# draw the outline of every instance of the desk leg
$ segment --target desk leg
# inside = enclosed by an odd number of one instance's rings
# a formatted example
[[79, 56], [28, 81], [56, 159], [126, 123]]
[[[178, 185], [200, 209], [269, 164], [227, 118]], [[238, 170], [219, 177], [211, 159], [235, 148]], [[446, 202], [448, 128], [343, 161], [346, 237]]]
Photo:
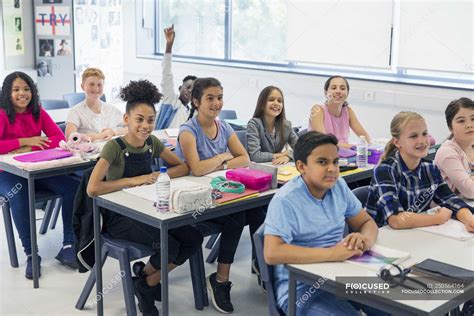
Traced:
[[169, 315], [169, 308], [168, 285], [168, 225], [163, 222], [160, 228], [161, 239], [161, 280], [162, 302], [162, 315], [167, 316]]
[[32, 255], [33, 275], [33, 280], [34, 288], [39, 288], [39, 269], [38, 250], [36, 228], [36, 220], [35, 197], [35, 189], [34, 178], [28, 176], [28, 192], [29, 204], [30, 224], [31, 246]]
[[96, 199], [93, 199], [93, 212], [94, 232], [95, 262], [96, 286], [97, 313], [98, 316], [103, 316], [103, 297], [102, 290], [103, 286], [102, 281], [102, 270], [101, 257], [102, 259], [101, 250], [101, 241], [100, 218], [100, 211], [96, 203]]
[[295, 316], [296, 314], [296, 280], [292, 271], [289, 271], [289, 285], [288, 304], [288, 316]]

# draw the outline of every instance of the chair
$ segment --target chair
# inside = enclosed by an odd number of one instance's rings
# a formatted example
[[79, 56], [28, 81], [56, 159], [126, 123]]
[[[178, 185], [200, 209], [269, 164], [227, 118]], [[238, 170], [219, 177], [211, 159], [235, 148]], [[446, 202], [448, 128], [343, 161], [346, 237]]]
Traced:
[[[63, 99], [67, 101], [70, 108], [76, 105], [85, 99], [85, 93], [83, 92], [79, 93], [73, 93], [65, 94], [63, 95]], [[100, 99], [105, 102], [106, 102], [106, 98], [105, 95], [102, 95]]]
[[219, 113], [219, 118], [223, 120], [228, 119], [237, 119], [237, 116], [236, 111], [232, 110], [221, 110], [220, 115]]
[[67, 101], [65, 100], [57, 100], [50, 99], [46, 100], [41, 100], [41, 103], [42, 107], [46, 110], [63, 109], [63, 108], [67, 109], [69, 106]]
[[[40, 234], [46, 233], [49, 224], [52, 216], [53, 216], [53, 226], [55, 226], [61, 204], [59, 201], [61, 200], [61, 197], [50, 191], [44, 190], [40, 190], [35, 193], [35, 203], [41, 203], [47, 201], [45, 209], [45, 213], [40, 229]], [[10, 261], [11, 266], [15, 268], [19, 266], [14, 234], [11, 213], [11, 208], [7, 200], [2, 206], [2, 210], [3, 216]], [[52, 201], [55, 201], [54, 205], [53, 205]]]
[[308, 132], [308, 130], [306, 129], [302, 129], [300, 130], [299, 130], [297, 134], [298, 136], [299, 137], [300, 137]]
[[369, 186], [361, 186], [363, 187], [359, 187], [352, 190], [353, 193], [358, 199], [362, 204], [362, 207], [365, 207], [369, 192]]
[[[124, 298], [125, 302], [127, 315], [137, 315], [134, 296], [134, 288], [130, 266], [130, 262], [153, 254], [156, 251], [150, 247], [129, 241], [111, 238], [108, 234], [102, 234], [102, 253], [101, 264], [103, 266], [108, 256], [117, 259], [120, 267]], [[196, 309], [203, 310], [204, 306], [209, 306], [207, 295], [205, 281], [205, 275], [203, 261], [202, 248], [189, 259], [190, 263], [191, 276], [194, 294]], [[88, 298], [94, 287], [96, 280], [95, 269], [92, 269], [75, 306], [76, 309], [82, 310]]]
[[264, 224], [262, 224], [257, 230], [254, 234], [253, 237], [257, 258], [258, 265], [260, 270], [260, 277], [262, 281], [265, 285], [268, 305], [269, 309], [269, 316], [280, 316], [285, 315], [276, 304], [276, 300], [275, 291], [273, 284], [274, 279], [273, 269], [273, 265], [267, 265], [264, 259]]
[[247, 139], [246, 130], [237, 130], [235, 132], [240, 141], [244, 147], [247, 152]]
[[59, 129], [60, 128], [64, 135], [65, 133], [66, 125], [67, 124], [63, 122], [63, 123], [58, 124]]

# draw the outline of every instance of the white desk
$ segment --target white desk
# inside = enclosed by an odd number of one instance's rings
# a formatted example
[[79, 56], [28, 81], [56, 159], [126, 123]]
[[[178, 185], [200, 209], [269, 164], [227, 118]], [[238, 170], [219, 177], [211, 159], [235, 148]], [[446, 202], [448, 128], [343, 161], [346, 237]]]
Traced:
[[[422, 261], [429, 258], [470, 270], [474, 270], [474, 240], [460, 241], [414, 229], [404, 230], [394, 230], [388, 227], [379, 229], [377, 244], [391, 248], [408, 252], [412, 256], [401, 264], [406, 267]], [[327, 290], [333, 292], [335, 287], [335, 277], [362, 277], [375, 276], [376, 272], [355, 264], [347, 262], [307, 264], [287, 264], [290, 273], [289, 296], [289, 315], [295, 315], [296, 293], [296, 280], [309, 284], [321, 277], [327, 278]], [[399, 315], [441, 315], [447, 313], [461, 303], [444, 300], [400, 300], [396, 301], [383, 298], [374, 293], [366, 296], [356, 296], [353, 300]], [[474, 297], [474, 287], [471, 283], [465, 290], [465, 294], [460, 294], [459, 299], [464, 300]]]
[[[248, 199], [233, 203], [204, 210], [203, 212], [191, 212], [184, 214], [178, 214], [173, 212], [163, 213], [158, 213], [152, 202], [139, 197], [135, 195], [129, 194], [121, 190], [94, 198], [94, 227], [95, 249], [95, 258], [101, 258], [100, 237], [101, 239], [100, 215], [99, 206], [109, 210], [138, 221], [160, 229], [161, 278], [162, 304], [162, 309], [161, 314], [167, 316], [169, 312], [168, 283], [168, 231], [171, 229], [200, 222], [219, 217], [243, 211], [268, 204], [276, 190], [272, 190], [264, 192], [257, 197]], [[97, 315], [103, 315], [102, 276], [101, 265], [95, 264], [96, 279], [97, 301]], [[211, 177], [196, 177], [188, 176], [187, 178], [192, 181], [196, 181], [202, 184], [210, 184]]]

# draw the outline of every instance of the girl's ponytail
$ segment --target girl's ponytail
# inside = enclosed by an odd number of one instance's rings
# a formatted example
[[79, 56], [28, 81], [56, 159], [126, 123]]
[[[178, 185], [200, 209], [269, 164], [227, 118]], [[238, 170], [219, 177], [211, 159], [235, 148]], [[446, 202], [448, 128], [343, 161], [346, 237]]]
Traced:
[[380, 160], [381, 161], [383, 161], [393, 156], [397, 150], [397, 148], [394, 143], [392, 138], [387, 144], [385, 147], [384, 152]]

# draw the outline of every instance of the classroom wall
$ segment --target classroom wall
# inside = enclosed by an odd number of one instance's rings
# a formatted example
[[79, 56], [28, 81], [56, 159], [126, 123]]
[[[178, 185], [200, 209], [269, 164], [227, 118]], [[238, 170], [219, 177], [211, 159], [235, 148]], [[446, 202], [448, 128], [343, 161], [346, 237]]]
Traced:
[[33, 10], [33, 5], [32, 1], [23, 1], [21, 2], [24, 43], [25, 54], [17, 56], [8, 57], [4, 56], [4, 49], [3, 20], [3, 7], [0, 2], [0, 29], [1, 41], [0, 48], [3, 52], [2, 55], [4, 58], [0, 63], [0, 87], [4, 77], [14, 70], [20, 70], [25, 72], [29, 75], [36, 81], [37, 76], [34, 67], [34, 58], [35, 54], [34, 45]]
[[[176, 89], [184, 76], [191, 74], [201, 77], [208, 76], [215, 76], [222, 82], [224, 89], [224, 108], [236, 110], [240, 119], [250, 118], [253, 113], [258, 94], [266, 85], [277, 85], [284, 91], [287, 118], [292, 121], [294, 126], [307, 126], [307, 118], [312, 104], [323, 101], [323, 85], [327, 77], [283, 73], [253, 70], [175, 62], [173, 66]], [[449, 133], [444, 118], [444, 109], [451, 100], [464, 96], [474, 98], [474, 92], [470, 91], [369, 81], [351, 79], [349, 101], [364, 126], [374, 138], [389, 137], [389, 125], [392, 117], [401, 110], [417, 111], [425, 117], [430, 132], [438, 141], [442, 141]], [[129, 25], [135, 25], [135, 3], [125, 1], [123, 11], [125, 24], [123, 36], [128, 40], [124, 42], [124, 81], [146, 78], [159, 86], [161, 79], [161, 60], [140, 58], [136, 58], [136, 30]]]

